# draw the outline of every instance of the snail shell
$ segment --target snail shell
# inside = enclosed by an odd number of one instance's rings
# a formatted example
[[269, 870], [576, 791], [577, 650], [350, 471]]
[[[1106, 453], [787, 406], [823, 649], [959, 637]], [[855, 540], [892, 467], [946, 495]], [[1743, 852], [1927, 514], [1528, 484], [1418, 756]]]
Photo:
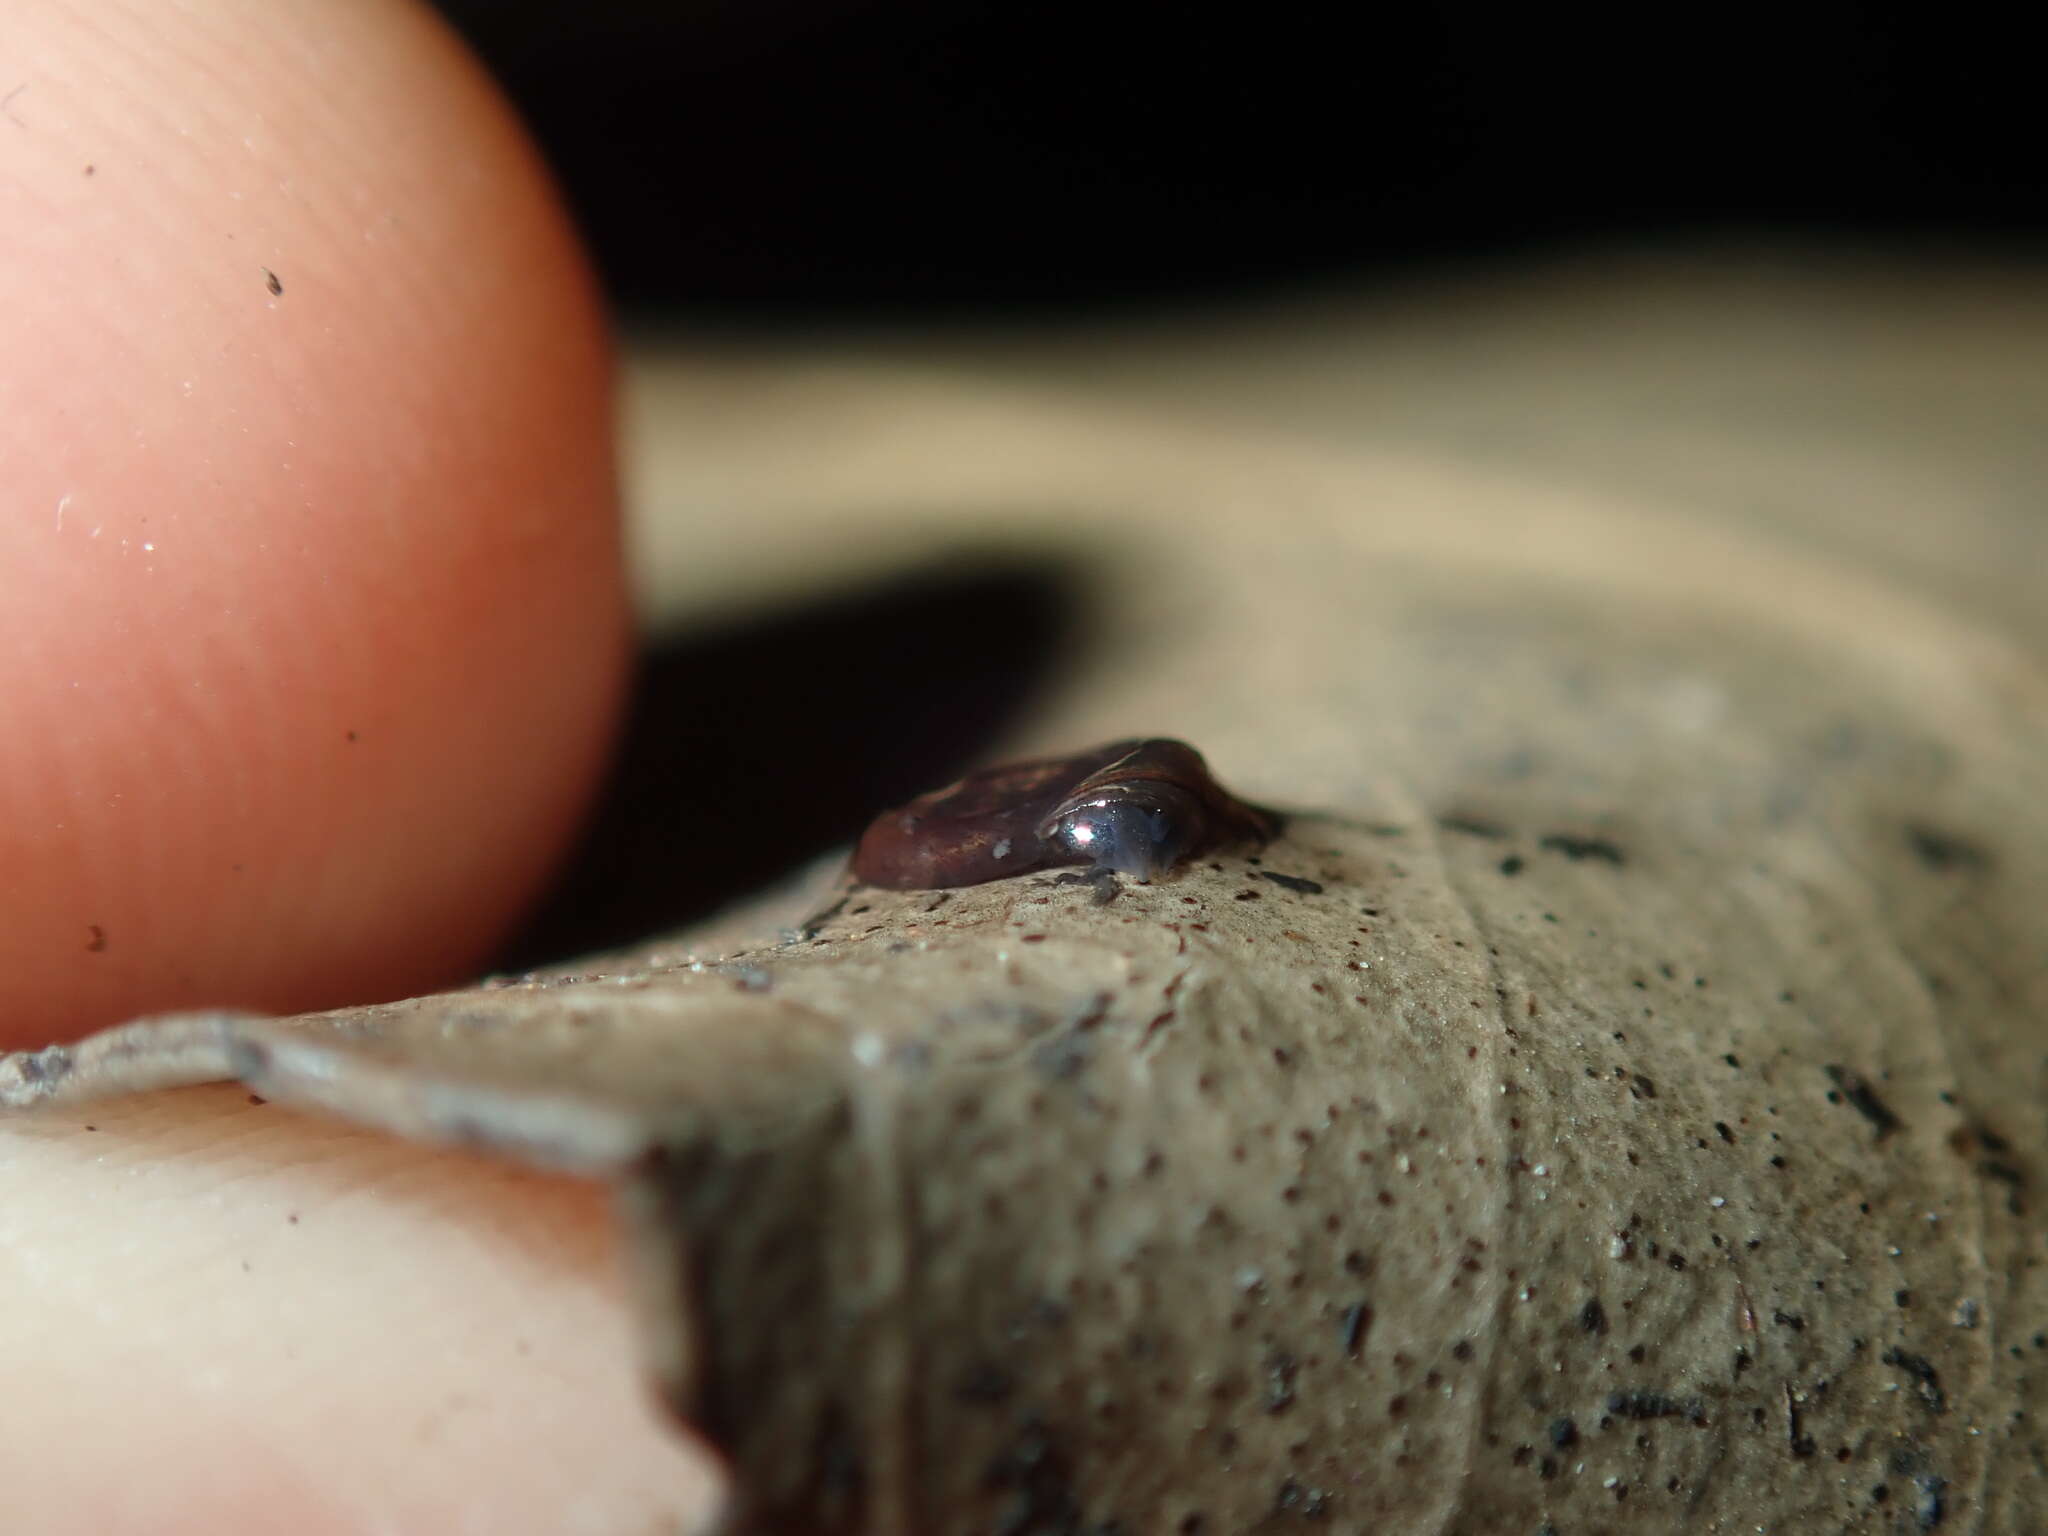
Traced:
[[1183, 859], [1227, 842], [1269, 840], [1279, 829], [1276, 815], [1238, 800], [1216, 782], [1200, 752], [1177, 739], [1128, 739], [1065, 757], [1039, 759], [984, 769], [878, 817], [861, 837], [853, 859], [853, 875], [866, 884], [902, 889], [959, 887], [1050, 867], [1084, 865], [1149, 881]]

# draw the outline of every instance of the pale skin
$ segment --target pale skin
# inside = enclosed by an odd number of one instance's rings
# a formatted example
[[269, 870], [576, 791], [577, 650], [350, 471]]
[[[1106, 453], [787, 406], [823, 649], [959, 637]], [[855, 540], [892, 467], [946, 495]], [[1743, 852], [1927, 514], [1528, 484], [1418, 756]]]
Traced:
[[[616, 546], [608, 347], [591, 277], [535, 160], [489, 85], [437, 22], [398, 0], [203, 0], [186, 6], [23, 0], [9, 7], [0, 121], [0, 740], [0, 1046], [38, 1045], [143, 1012], [206, 1002], [282, 1011], [420, 991], [470, 974], [545, 879], [592, 787], [616, 713], [629, 643]], [[687, 1530], [710, 1507], [710, 1466], [652, 1404], [636, 1372], [602, 1189], [350, 1131], [209, 1088], [7, 1126], [0, 1136], [1, 1525], [24, 1532]]]

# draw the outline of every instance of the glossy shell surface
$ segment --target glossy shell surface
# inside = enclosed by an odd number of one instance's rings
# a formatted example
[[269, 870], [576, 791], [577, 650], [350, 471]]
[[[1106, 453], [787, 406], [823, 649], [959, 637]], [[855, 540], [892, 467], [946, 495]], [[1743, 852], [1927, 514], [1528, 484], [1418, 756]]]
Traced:
[[1185, 857], [1225, 843], [1268, 840], [1278, 831], [1278, 817], [1236, 799], [1216, 781], [1199, 751], [1177, 739], [1153, 738], [1118, 741], [1070, 756], [1038, 759], [984, 769], [878, 817], [864, 833], [853, 858], [853, 874], [864, 883], [894, 889], [962, 887], [1048, 867], [1087, 865], [1144, 880], [1165, 873]]

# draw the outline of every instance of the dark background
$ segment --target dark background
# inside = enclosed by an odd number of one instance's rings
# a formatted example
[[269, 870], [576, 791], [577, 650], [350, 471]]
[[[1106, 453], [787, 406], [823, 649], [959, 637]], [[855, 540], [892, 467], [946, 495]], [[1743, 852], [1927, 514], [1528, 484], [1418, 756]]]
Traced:
[[619, 303], [747, 322], [914, 312], [1080, 308], [1223, 293], [1452, 260], [1490, 259], [1548, 243], [1729, 231], [2038, 242], [2043, 226], [2043, 135], [2037, 53], [1968, 8], [1858, 6], [1831, 0], [1762, 9], [1645, 6], [1615, 17], [1574, 17], [1550, 6], [1243, 6], [959, 0], [584, 0], [444, 0], [444, 8], [510, 90], [557, 167]]

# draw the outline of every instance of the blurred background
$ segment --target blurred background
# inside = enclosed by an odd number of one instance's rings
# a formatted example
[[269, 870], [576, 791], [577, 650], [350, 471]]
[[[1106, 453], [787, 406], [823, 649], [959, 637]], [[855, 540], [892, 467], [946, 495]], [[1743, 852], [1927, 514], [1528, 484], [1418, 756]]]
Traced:
[[[1367, 444], [1528, 484], [1575, 487], [1746, 526], [1968, 606], [2047, 650], [2048, 181], [2033, 51], [1968, 12], [1829, 1], [1769, 9], [1572, 15], [1549, 7], [1268, 7], [1209, 13], [1107, 0], [995, 6], [974, 0], [441, 1], [510, 93], [563, 181], [631, 343], [627, 398], [629, 511], [650, 650], [623, 761], [583, 856], [509, 965], [617, 943], [696, 917], [860, 828], [865, 818], [1006, 744], [1085, 623], [1088, 598], [1060, 572], [999, 560], [920, 571], [870, 505], [805, 524], [787, 509], [850, 496], [823, 455], [807, 483], [789, 468], [821, 441], [891, 460], [906, 493], [973, 432], [968, 402], [1067, 401], [1104, 420], [1123, 410], [1326, 444]], [[844, 387], [828, 406], [779, 386], [824, 361]], [[872, 662], [853, 678], [816, 664], [856, 648]], [[934, 654], [933, 632], [973, 638]]]
[[1514, 257], [1564, 244], [1729, 231], [1838, 238], [2035, 241], [2044, 229], [2044, 148], [2036, 53], [1984, 12], [1839, 0], [1696, 12], [1429, 4], [1359, 9], [1274, 5], [1210, 11], [1118, 0], [993, 4], [979, 0], [443, 0], [447, 13], [511, 91], [559, 170], [620, 304], [744, 321], [1127, 305]]

